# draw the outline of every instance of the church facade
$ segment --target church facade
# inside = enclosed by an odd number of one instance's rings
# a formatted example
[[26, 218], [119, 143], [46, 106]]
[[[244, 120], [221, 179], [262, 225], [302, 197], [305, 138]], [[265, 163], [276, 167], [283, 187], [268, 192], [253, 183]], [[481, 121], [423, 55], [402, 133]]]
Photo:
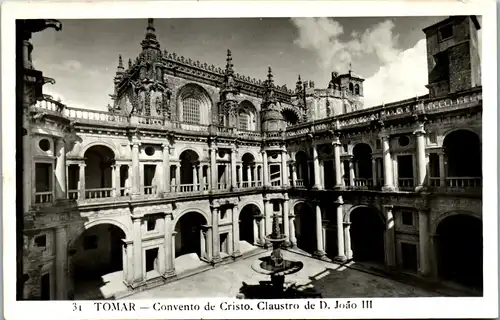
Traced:
[[[294, 90], [275, 84], [271, 68], [261, 81], [238, 74], [229, 49], [224, 69], [161, 50], [153, 20], [149, 18], [141, 52], [135, 60], [119, 60], [114, 83], [113, 104], [105, 111], [75, 109], [40, 93], [35, 100], [26, 98], [35, 93], [27, 89], [42, 80], [25, 86], [23, 106], [23, 176], [22, 257], [23, 299], [61, 300], [86, 298], [87, 286], [98, 275], [113, 274], [127, 292], [168, 282], [208, 268], [242, 259], [270, 246], [265, 236], [270, 233], [272, 216], [279, 213], [281, 230], [287, 237], [286, 247], [324, 260], [342, 262], [350, 260], [392, 273], [403, 273], [432, 282], [455, 283], [481, 292], [482, 284], [482, 199], [481, 138], [482, 94], [477, 33], [480, 27], [475, 16], [454, 16], [426, 29], [430, 94], [379, 106], [363, 106], [363, 79], [352, 72], [339, 74], [333, 71], [330, 84], [319, 90], [312, 81], [299, 79]], [[32, 70], [30, 37], [24, 41], [24, 70]]]

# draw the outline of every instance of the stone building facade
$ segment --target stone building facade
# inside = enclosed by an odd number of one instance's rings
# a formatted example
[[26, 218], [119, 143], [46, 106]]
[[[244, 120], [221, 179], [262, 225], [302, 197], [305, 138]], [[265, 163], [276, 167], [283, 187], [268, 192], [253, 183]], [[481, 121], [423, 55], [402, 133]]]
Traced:
[[482, 285], [482, 210], [481, 129], [482, 97], [476, 39], [479, 25], [475, 17], [451, 17], [425, 30], [429, 57], [429, 95], [369, 108], [363, 107], [363, 79], [351, 72], [344, 75], [333, 74], [327, 89], [314, 89], [314, 82], [298, 80], [295, 90], [274, 84], [272, 68], [263, 82], [236, 73], [230, 50], [223, 69], [161, 50], [150, 18], [139, 57], [124, 64], [120, 55], [115, 79], [114, 104], [106, 111], [74, 109], [47, 96], [25, 106], [23, 149], [23, 175], [24, 299], [81, 299], [86, 284], [105, 274], [116, 274], [127, 291], [171, 281], [202, 268], [242, 259], [258, 249], [270, 246], [265, 237], [270, 232], [272, 215], [279, 214], [282, 231], [288, 236], [287, 246], [297, 248], [320, 259], [342, 261], [349, 259], [391, 272], [402, 272], [433, 281], [449, 281], [480, 290]]

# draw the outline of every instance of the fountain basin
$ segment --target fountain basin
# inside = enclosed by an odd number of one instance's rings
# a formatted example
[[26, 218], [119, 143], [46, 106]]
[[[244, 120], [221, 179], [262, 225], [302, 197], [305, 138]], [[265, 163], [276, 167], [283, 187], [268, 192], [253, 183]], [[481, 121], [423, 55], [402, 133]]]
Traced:
[[276, 276], [283, 276], [295, 273], [300, 271], [304, 266], [302, 262], [298, 261], [292, 261], [284, 259], [280, 265], [276, 265], [270, 256], [260, 258], [254, 262], [251, 266], [253, 270], [257, 272], [265, 275]]

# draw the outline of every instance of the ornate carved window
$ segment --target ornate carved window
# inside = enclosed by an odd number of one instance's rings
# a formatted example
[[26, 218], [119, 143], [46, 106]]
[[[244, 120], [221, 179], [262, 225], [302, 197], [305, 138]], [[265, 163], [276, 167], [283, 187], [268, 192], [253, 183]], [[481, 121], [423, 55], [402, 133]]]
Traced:
[[201, 104], [199, 100], [193, 97], [188, 97], [190, 98], [185, 98], [183, 101], [183, 119], [185, 122], [194, 123], [199, 123], [200, 121], [200, 104]]
[[249, 128], [249, 115], [246, 113], [243, 112], [239, 114], [239, 128], [243, 130], [248, 130]]
[[208, 125], [211, 121], [212, 116], [211, 111], [211, 100], [207, 92], [200, 86], [196, 84], [186, 84], [180, 91], [177, 102], [178, 108], [178, 114], [179, 120], [184, 122]]

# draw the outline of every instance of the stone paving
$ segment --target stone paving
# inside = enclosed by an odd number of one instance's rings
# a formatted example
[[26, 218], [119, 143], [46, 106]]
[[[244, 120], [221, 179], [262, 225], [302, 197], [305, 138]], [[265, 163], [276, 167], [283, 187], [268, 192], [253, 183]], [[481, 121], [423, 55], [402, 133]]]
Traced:
[[[283, 252], [286, 259], [299, 260], [304, 263], [304, 268], [297, 273], [286, 277], [286, 281], [293, 281], [299, 286], [313, 287], [317, 291], [321, 293], [324, 298], [371, 297], [424, 297], [439, 296], [439, 294], [364, 272], [302, 256], [291, 252]], [[252, 263], [260, 257], [269, 255], [269, 251], [243, 260], [215, 268], [174, 282], [128, 296], [127, 299], [174, 298], [217, 297], [236, 297], [244, 282], [249, 285], [256, 284], [264, 280], [269, 280], [269, 277], [254, 272], [251, 267]]]

